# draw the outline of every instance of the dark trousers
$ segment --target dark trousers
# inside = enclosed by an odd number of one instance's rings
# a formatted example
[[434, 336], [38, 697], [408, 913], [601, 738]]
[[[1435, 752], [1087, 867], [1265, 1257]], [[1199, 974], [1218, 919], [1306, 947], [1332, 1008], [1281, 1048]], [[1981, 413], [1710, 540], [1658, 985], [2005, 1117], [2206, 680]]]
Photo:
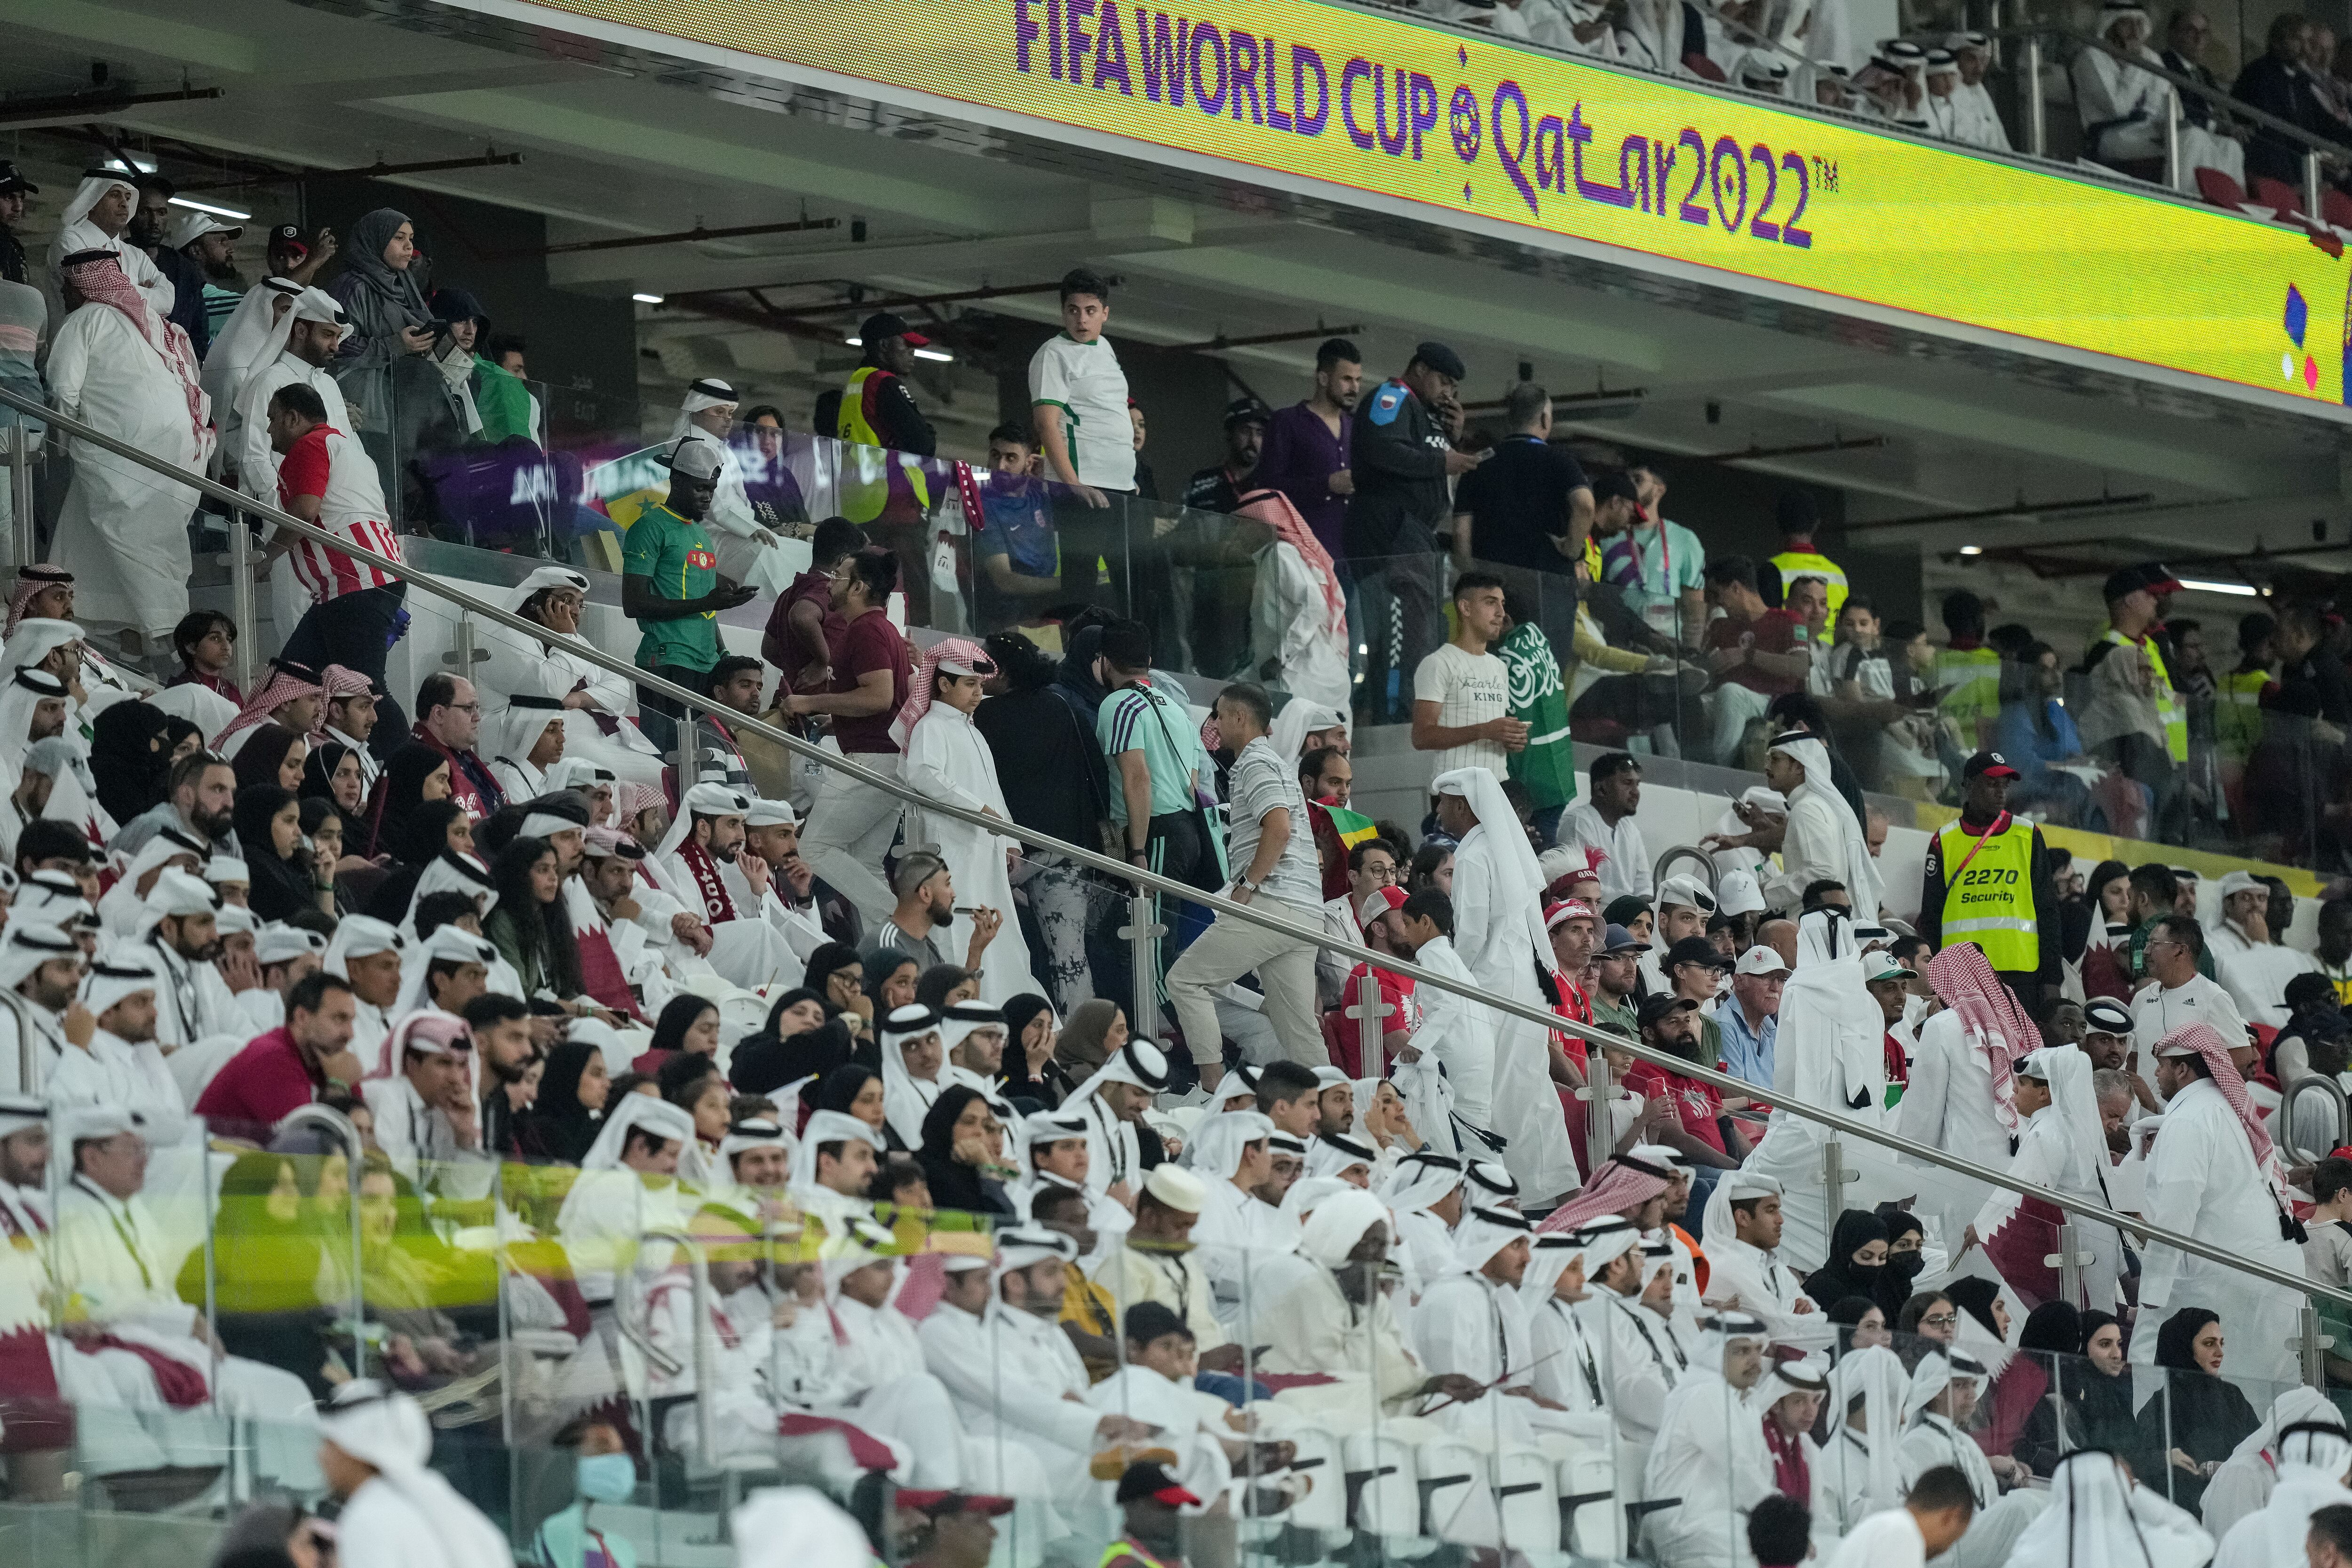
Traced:
[[1411, 716], [1412, 678], [1419, 662], [1446, 638], [1439, 591], [1439, 558], [1433, 548], [1408, 549], [1405, 553], [1351, 561], [1364, 616], [1365, 673], [1360, 690], [1359, 710], [1372, 718], [1402, 721]]
[[[639, 729], [673, 762], [677, 738], [678, 721], [685, 717], [684, 707], [666, 695], [643, 688], [639, 689]], [[709, 671], [674, 665], [656, 665], [648, 673], [698, 693], [708, 691]], [[681, 783], [681, 791], [696, 782], [690, 777]]]
[[369, 748], [382, 759], [408, 738], [409, 721], [384, 682], [389, 648], [406, 631], [405, 584], [370, 587], [312, 605], [302, 616], [282, 647], [282, 658], [318, 671], [333, 663], [367, 676], [376, 698], [378, 718]]
[[1055, 485], [1053, 490], [1053, 513], [1060, 556], [1064, 594], [1071, 602], [1108, 606], [1123, 616], [1136, 615], [1136, 587], [1132, 580], [1133, 542], [1129, 536], [1129, 513], [1135, 514], [1136, 525], [1149, 533], [1148, 508], [1133, 505], [1135, 499], [1129, 492], [1104, 491], [1108, 506], [1097, 510], [1066, 489]]

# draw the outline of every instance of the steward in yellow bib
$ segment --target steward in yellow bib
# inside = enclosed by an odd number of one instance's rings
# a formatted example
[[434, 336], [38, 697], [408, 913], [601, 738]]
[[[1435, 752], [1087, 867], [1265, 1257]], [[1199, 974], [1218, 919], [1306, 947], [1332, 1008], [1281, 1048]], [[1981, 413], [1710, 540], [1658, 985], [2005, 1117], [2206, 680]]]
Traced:
[[2055, 985], [2061, 977], [2060, 926], [2050, 851], [2037, 826], [2011, 816], [2005, 805], [2010, 785], [2020, 776], [1998, 752], [1981, 752], [1964, 763], [1962, 815], [1935, 834], [1925, 859], [1918, 932], [1937, 950], [1960, 942], [1977, 944], [1990, 965], [2031, 1010], [2039, 1004], [2045, 985]]
[[1850, 586], [1843, 570], [1815, 548], [1811, 535], [1818, 523], [1818, 510], [1810, 491], [1788, 491], [1781, 494], [1777, 502], [1778, 522], [1783, 540], [1781, 551], [1768, 562], [1778, 572], [1784, 602], [1787, 587], [1802, 576], [1822, 578], [1828, 589], [1828, 625], [1833, 627]]
[[2189, 755], [2187, 705], [2168, 671], [2160, 622], [2161, 599], [2181, 589], [2162, 563], [2150, 563], [2117, 570], [2107, 578], [2102, 592], [2108, 609], [2108, 627], [2086, 650], [2084, 668], [2088, 690], [2074, 716], [2084, 749], [2147, 789], [2155, 807], [2145, 837], [2166, 843], [2181, 843], [2189, 821], [2187, 765]]

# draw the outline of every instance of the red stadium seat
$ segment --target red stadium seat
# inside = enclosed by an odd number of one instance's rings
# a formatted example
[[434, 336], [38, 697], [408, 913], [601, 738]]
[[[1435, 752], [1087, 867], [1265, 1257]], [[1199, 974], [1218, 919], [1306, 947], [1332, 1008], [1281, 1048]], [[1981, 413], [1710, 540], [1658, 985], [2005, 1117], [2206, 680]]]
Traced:
[[2321, 192], [2321, 216], [2326, 223], [2340, 228], [2352, 229], [2352, 197], [2333, 185], [2323, 185]]
[[2252, 199], [2256, 204], [2273, 208], [2284, 219], [2301, 215], [2302, 205], [2299, 194], [2286, 183], [2264, 176], [2256, 176], [2252, 183]]
[[2242, 185], [2224, 172], [2213, 168], [2200, 167], [2193, 171], [2198, 189], [2202, 198], [2210, 205], [2234, 211], [2239, 210], [2248, 200], [2247, 194]]

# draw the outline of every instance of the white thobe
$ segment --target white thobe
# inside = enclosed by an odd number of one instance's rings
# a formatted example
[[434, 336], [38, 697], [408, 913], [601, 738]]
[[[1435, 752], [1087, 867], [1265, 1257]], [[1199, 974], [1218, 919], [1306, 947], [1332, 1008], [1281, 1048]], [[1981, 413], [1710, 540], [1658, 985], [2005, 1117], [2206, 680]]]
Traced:
[[[1779, 1251], [1798, 1267], [1817, 1267], [1826, 1259], [1836, 1215], [1829, 1213], [1823, 1174], [1830, 1132], [1785, 1108], [1799, 1102], [1822, 1105], [1874, 1125], [1886, 1122], [1883, 1015], [1866, 989], [1858, 960], [1850, 958], [1809, 962], [1791, 976], [1782, 994], [1769, 1098], [1774, 1104], [1764, 1138], [1750, 1154], [1744, 1168], [1783, 1183], [1783, 1226]], [[1906, 1179], [1887, 1189], [1888, 1160], [1860, 1140], [1847, 1139], [1842, 1152], [1863, 1173], [1863, 1184], [1847, 1194], [1865, 1207], [1878, 1196], [1906, 1197], [1918, 1189]]]
[[123, 273], [160, 315], [168, 316], [177, 301], [177, 286], [164, 275], [152, 256], [143, 248], [121, 237], [110, 237], [87, 216], [60, 227], [51, 241], [48, 252], [49, 279], [57, 279], [64, 258], [84, 250], [101, 249], [115, 254]]
[[735, 863], [722, 863], [719, 874], [740, 912], [757, 909], [759, 918], [773, 929], [782, 941], [778, 984], [789, 988], [799, 985], [804, 977], [806, 962], [819, 947], [831, 941], [813, 903], [807, 907], [789, 902], [779, 890], [782, 880], [772, 873], [764, 894], [753, 900], [750, 883]]
[[72, 1048], [65, 1039], [58, 1017], [16, 993], [0, 1004], [0, 1093], [34, 1092], [22, 1079], [26, 1060], [24, 1036], [28, 1030], [32, 1036], [32, 1070], [37, 1080], [46, 1082], [60, 1052]]
[[2338, 1477], [2328, 1476], [2305, 1464], [2283, 1465], [2270, 1498], [2263, 1507], [2221, 1529], [2219, 1547], [2212, 1559], [2212, 1568], [2287, 1568], [2302, 1559], [2311, 1515], [2322, 1507], [2352, 1504], [2352, 1492]]
[[[2011, 1158], [2011, 1137], [1998, 1117], [1990, 1072], [1983, 1053], [1969, 1043], [1959, 1013], [1947, 1009], [1923, 1025], [1902, 1100], [1895, 1109], [1895, 1131], [1902, 1136], [1994, 1168], [2005, 1168]], [[1956, 1247], [1966, 1226], [1975, 1218], [1991, 1193], [1988, 1184], [1937, 1166], [1915, 1165], [1922, 1205], [1932, 1202], [1943, 1220], [1946, 1243]]]
[[[2141, 1215], [2153, 1226], [2194, 1237], [2251, 1261], [2298, 1276], [2304, 1271], [2300, 1248], [2280, 1235], [2279, 1206], [2267, 1177], [2256, 1165], [2245, 1131], [2214, 1082], [2200, 1079], [2184, 1087], [2168, 1103], [2146, 1164]], [[2297, 1381], [2297, 1358], [2289, 1346], [2302, 1299], [2224, 1267], [2186, 1255], [2167, 1245], [2151, 1241], [2145, 1249], [2138, 1298], [2141, 1310], [2130, 1356], [2137, 1364], [2153, 1365], [2158, 1331], [2164, 1320], [2186, 1306], [2200, 1306], [2218, 1312], [2227, 1327], [2223, 1375], [2282, 1385]]]
[[[740, 900], [734, 904], [734, 919], [714, 920], [698, 885], [682, 856], [651, 857], [643, 864], [653, 870], [661, 887], [679, 900], [679, 908], [708, 921], [712, 942], [708, 966], [734, 985], [751, 990], [784, 984], [785, 974], [804, 973], [804, 964], [793, 955], [781, 934], [753, 910], [748, 911]], [[648, 926], [657, 939], [673, 936], [665, 916], [660, 927]], [[653, 914], [641, 889], [635, 895], [645, 910], [640, 921], [650, 921]]]
[[1259, 1314], [1254, 1339], [1262, 1337], [1266, 1347], [1258, 1363], [1262, 1370], [1276, 1373], [1353, 1374], [1368, 1379], [1386, 1415], [1405, 1415], [1429, 1374], [1406, 1344], [1391, 1297], [1378, 1291], [1369, 1310], [1348, 1300], [1332, 1272], [1298, 1258], [1298, 1268], [1283, 1276], [1287, 1285], [1269, 1290], [1270, 1307]]
[[414, 1184], [453, 1197], [478, 1196], [488, 1192], [496, 1163], [478, 1148], [461, 1148], [449, 1116], [440, 1107], [427, 1104], [405, 1075], [395, 1071], [394, 1076], [364, 1080], [360, 1088], [374, 1123], [376, 1145], [394, 1167]]
[[1139, 1191], [1145, 1173], [1140, 1169], [1140, 1150], [1133, 1127], [1112, 1112], [1097, 1095], [1090, 1095], [1074, 1105], [1065, 1102], [1060, 1113], [1083, 1115], [1087, 1121], [1088, 1166], [1086, 1184], [1098, 1194], [1123, 1184], [1132, 1192]]
[[2284, 1026], [2289, 1015], [2284, 997], [2284, 987], [2298, 974], [2317, 971], [2311, 956], [2282, 943], [2250, 942], [2234, 924], [2225, 920], [2209, 931], [2209, 949], [2214, 959], [2218, 978], [2245, 1022], [2277, 1029]]
[[1907, 1508], [1890, 1504], [1885, 1510], [1869, 1515], [1849, 1530], [1823, 1568], [1924, 1568], [1927, 1561], [1924, 1536]]
[[1282, 1273], [1276, 1261], [1296, 1250], [1300, 1226], [1227, 1178], [1198, 1172], [1207, 1191], [1205, 1202], [1191, 1233], [1195, 1252], [1214, 1292], [1216, 1315], [1230, 1329], [1243, 1319], [1245, 1303], [1251, 1310], [1249, 1315], [1262, 1325], [1268, 1305], [1268, 1279]]
[[894, 1440], [912, 1455], [906, 1483], [927, 1489], [963, 1486], [966, 1464], [964, 1441], [948, 1390], [925, 1368], [925, 1357], [913, 1323], [893, 1307], [869, 1308], [845, 1296], [829, 1302], [839, 1337], [825, 1383], [812, 1401], [812, 1408]]
[[1083, 1362], [1056, 1321], [993, 1301], [979, 1315], [943, 1301], [933, 1308], [915, 1332], [930, 1374], [947, 1392], [962, 1431], [983, 1454], [1024, 1452], [1035, 1461], [1036, 1476], [1029, 1493], [1076, 1505], [1088, 1488], [1085, 1460], [1095, 1448], [1101, 1411], [1085, 1403], [1090, 1383]]
[[1614, 1298], [1604, 1289], [1596, 1293], [1606, 1308], [1612, 1406], [1623, 1440], [1644, 1450], [1656, 1440], [1668, 1395], [1689, 1371], [1689, 1354], [1668, 1320], [1631, 1298]]
[[1766, 1252], [1733, 1237], [1708, 1236], [1706, 1249], [1710, 1270], [1706, 1300], [1723, 1305], [1737, 1297], [1738, 1310], [1762, 1321], [1771, 1342], [1820, 1350], [1831, 1344], [1834, 1330], [1822, 1310], [1798, 1311], [1800, 1303], [1811, 1305], [1795, 1273], [1779, 1261], [1778, 1252]]
[[1561, 819], [1555, 837], [1559, 843], [1572, 842], [1601, 850], [1605, 858], [1598, 870], [1604, 902], [1629, 894], [1649, 899], [1654, 889], [1654, 873], [1643, 832], [1632, 813], [1622, 817], [1613, 827], [1607, 824], [1594, 806], [1588, 802], [1572, 805]]
[[327, 369], [313, 366], [289, 349], [269, 364], [253, 370], [245, 377], [234, 405], [222, 424], [222, 445], [236, 465], [239, 487], [245, 494], [275, 506], [278, 502], [277, 478], [281, 459], [271, 447], [268, 428], [268, 407], [278, 390], [289, 384], [306, 385], [318, 395], [326, 411], [326, 425], [348, 435], [354, 429], [340, 385]]
[[580, 1173], [558, 1217], [558, 1236], [583, 1298], [593, 1308], [614, 1300], [618, 1272], [635, 1266], [643, 1233], [656, 1226], [679, 1226], [690, 1215], [691, 1208], [674, 1179], [648, 1186], [633, 1169], [621, 1167]]
[[1652, 1502], [1679, 1498], [1680, 1505], [1651, 1515], [1646, 1531], [1653, 1552], [1666, 1568], [1752, 1568], [1755, 1560], [1747, 1542], [1746, 1521], [1754, 1505], [1773, 1492], [1774, 1466], [1762, 1434], [1759, 1413], [1714, 1369], [1699, 1368], [1668, 1397], [1656, 1440], [1647, 1458], [1643, 1493]]
[[[741, 1310], [734, 1297], [710, 1300], [701, 1352], [709, 1361], [712, 1384], [700, 1396], [711, 1405], [717, 1456], [701, 1455], [696, 1412], [691, 1403], [669, 1410], [666, 1431], [672, 1446], [709, 1466], [721, 1458], [774, 1454], [779, 1413], [768, 1379], [773, 1329], [761, 1297], [759, 1311]], [[649, 1401], [698, 1394], [694, 1290], [687, 1270], [673, 1266], [647, 1286], [644, 1304], [646, 1335], [654, 1348], [677, 1364], [679, 1370], [672, 1373], [649, 1362], [646, 1394]]]
[[54, 1106], [102, 1105], [131, 1110], [146, 1120], [150, 1142], [173, 1142], [189, 1110], [156, 1041], [128, 1042], [101, 1028], [96, 1031], [87, 1048], [65, 1045], [51, 1057], [43, 1091]]
[[[980, 1000], [999, 1005], [1019, 994], [1039, 992], [1013, 903], [1005, 852], [1019, 847], [1014, 841], [916, 805], [908, 809], [906, 825], [907, 843], [933, 845], [948, 866], [958, 906], [995, 909], [1004, 920], [983, 955], [980, 977]], [[899, 776], [926, 798], [992, 814], [1011, 823], [991, 750], [970, 716], [946, 703], [935, 700], [908, 733]]]
[[1782, 870], [1760, 889], [1768, 908], [1795, 912], [1801, 905], [1803, 889], [1816, 880], [1836, 880], [1849, 890], [1856, 921], [1871, 924], [1877, 920], [1879, 882], [1874, 867], [1852, 865], [1852, 852], [1858, 845], [1846, 830], [1843, 803], [1831, 792], [1808, 781], [1790, 795], [1781, 853]]
[[1257, 553], [1252, 599], [1252, 666], [1261, 677], [1269, 662], [1275, 667], [1272, 682], [1296, 698], [1346, 710], [1352, 696], [1346, 635], [1328, 629], [1328, 612], [1317, 577], [1295, 546], [1278, 539]]
[[[1884, 1494], [1874, 1490], [1868, 1436], [1845, 1424], [1845, 1413], [1832, 1410], [1838, 1426], [1831, 1439], [1811, 1459], [1814, 1536], [1851, 1537], [1869, 1516], [1889, 1509], [1900, 1509], [1902, 1500], [1899, 1468], [1892, 1479], [1895, 1484]], [[1900, 1433], [1892, 1439], [1899, 1445]]]
[[[2092, 156], [2103, 162], [2143, 161], [2163, 158], [2166, 103], [2173, 89], [2159, 77], [2095, 47], [2080, 49], [2071, 68], [2076, 102]], [[2149, 66], [2160, 68], [2160, 58], [2143, 44], [2133, 52]]]
[[[1484, 991], [1536, 1008], [1545, 1005], [1537, 977], [1539, 968], [1548, 973], [1553, 961], [1542, 920], [1540, 889], [1523, 888], [1498, 862], [1496, 829], [1483, 823], [1470, 829], [1455, 849], [1453, 947]], [[1574, 1190], [1581, 1184], [1562, 1108], [1549, 1075], [1549, 1030], [1522, 1018], [1494, 1015], [1491, 1093], [1486, 1120], [1469, 1118], [1508, 1140], [1503, 1160], [1530, 1203]], [[1499, 829], [1517, 833], [1516, 822]]]
[[1954, 107], [1955, 139], [1964, 143], [2002, 152], [2012, 150], [2009, 137], [1990, 94], [1981, 82], [1971, 84], [1962, 82], [1955, 88], [1951, 101]]
[[1517, 1289], [1497, 1284], [1482, 1274], [1463, 1271], [1431, 1285], [1413, 1311], [1411, 1330], [1422, 1361], [1433, 1374], [1460, 1374], [1489, 1387], [1480, 1398], [1433, 1410], [1432, 1415], [1451, 1429], [1472, 1434], [1492, 1434], [1499, 1443], [1531, 1442], [1535, 1418], [1549, 1414], [1525, 1398], [1507, 1395], [1507, 1389], [1532, 1386], [1531, 1360], [1526, 1312]]
[[218, 1036], [237, 1036], [239, 1045], [251, 1037], [244, 1035], [246, 1015], [217, 970], [210, 962], [197, 963], [184, 959], [161, 941], [151, 936], [140, 954], [159, 970], [162, 982], [156, 988], [156, 1039], [163, 1046], [176, 1049]]
[[[2102, 1207], [2112, 1207], [2104, 1190], [2084, 1191], [2076, 1184], [2060, 1179], [2071, 1168], [2069, 1128], [2061, 1111], [2053, 1104], [2029, 1117], [2021, 1130], [2016, 1154], [2008, 1163], [2007, 1172], [2015, 1180], [2048, 1187]], [[2088, 1307], [2111, 1312], [2119, 1296], [2124, 1245], [2121, 1234], [2111, 1225], [2087, 1223], [2070, 1214], [2067, 1222], [2075, 1226], [2078, 1246], [2093, 1257], [2082, 1276]], [[2021, 1195], [2006, 1188], [1993, 1188], [1972, 1223], [1980, 1241], [1986, 1241], [2021, 1207]], [[2106, 1151], [2094, 1151], [2103, 1169], [2105, 1163]], [[2053, 1245], [2056, 1237], [2043, 1233]]]
[[[159, 646], [188, 609], [192, 563], [185, 523], [194, 505], [196, 490], [96, 447], [74, 447], [74, 477], [57, 528], [57, 559], [77, 580], [77, 617], [85, 626], [131, 627]], [[184, 386], [173, 368], [119, 310], [94, 302], [76, 310], [59, 329], [48, 361], [47, 378], [56, 406], [142, 452], [186, 469], [203, 470], [211, 448], [209, 430], [200, 438], [192, 422]]]
[[2001, 1496], [1985, 1455], [1973, 1439], [1942, 1416], [1922, 1412], [1905, 1434], [1902, 1451], [1903, 1478], [1906, 1489], [1928, 1469], [1947, 1466], [1959, 1469], [1968, 1479], [1976, 1498], [1976, 1511], [1961, 1541], [1937, 1560], [1954, 1568], [1998, 1568], [2006, 1562], [2018, 1536], [2049, 1504], [2049, 1493], [2027, 1489]]
[[[57, 1282], [82, 1315], [116, 1335], [179, 1362], [205, 1377], [212, 1400], [211, 1419], [224, 1415], [250, 1420], [257, 1471], [298, 1491], [316, 1489], [320, 1483], [316, 1463], [315, 1404], [301, 1379], [278, 1368], [232, 1356], [215, 1357], [195, 1334], [202, 1329], [202, 1314], [179, 1299], [164, 1260], [173, 1254], [161, 1228], [139, 1195], [119, 1199], [79, 1175], [61, 1194], [54, 1256]], [[183, 1421], [195, 1418], [194, 1412], [176, 1412]]]
[[[1503, 1021], [1483, 1004], [1439, 986], [1415, 987], [1423, 1005], [1421, 1025], [1411, 1036], [1410, 1047], [1433, 1058], [1442, 1068], [1453, 1093], [1454, 1112], [1473, 1127], [1489, 1128], [1495, 1069], [1496, 1037], [1503, 1029]], [[1440, 936], [1422, 947], [1412, 961], [1432, 971], [1475, 986], [1477, 980], [1449, 939]]]
[[608, 736], [583, 713], [566, 720], [566, 756], [584, 759], [614, 772], [619, 782], [661, 785], [664, 758], [628, 716], [635, 690], [628, 681], [575, 655], [572, 645], [587, 646], [587, 639], [576, 633], [567, 636], [547, 631], [535, 637], [487, 623], [478, 623], [478, 636], [488, 657], [477, 666], [476, 679], [481, 690], [486, 721], [507, 710], [516, 693], [562, 700], [577, 690], [591, 700], [594, 710], [616, 721], [616, 731]]
[[1595, 1296], [1573, 1304], [1553, 1296], [1529, 1307], [1528, 1314], [1534, 1385], [1538, 1394], [1566, 1407], [1571, 1413], [1608, 1415], [1608, 1388], [1594, 1324], [1607, 1325], [1597, 1313], [1609, 1306]]

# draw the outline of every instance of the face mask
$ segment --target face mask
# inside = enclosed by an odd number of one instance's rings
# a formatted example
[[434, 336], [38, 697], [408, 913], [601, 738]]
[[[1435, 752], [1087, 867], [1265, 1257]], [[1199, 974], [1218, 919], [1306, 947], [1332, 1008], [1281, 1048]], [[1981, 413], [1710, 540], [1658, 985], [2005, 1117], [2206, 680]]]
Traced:
[[593, 1501], [625, 1502], [633, 1495], [637, 1482], [634, 1460], [625, 1453], [583, 1457], [576, 1463], [576, 1486], [581, 1497]]
[[1874, 1287], [1885, 1271], [1886, 1264], [1862, 1264], [1850, 1262], [1847, 1267], [1847, 1274], [1853, 1283], [1866, 1289]]
[[1885, 1267], [1891, 1276], [1900, 1281], [1907, 1281], [1917, 1277], [1923, 1270], [1926, 1259], [1923, 1251], [1911, 1250], [1890, 1253]]

